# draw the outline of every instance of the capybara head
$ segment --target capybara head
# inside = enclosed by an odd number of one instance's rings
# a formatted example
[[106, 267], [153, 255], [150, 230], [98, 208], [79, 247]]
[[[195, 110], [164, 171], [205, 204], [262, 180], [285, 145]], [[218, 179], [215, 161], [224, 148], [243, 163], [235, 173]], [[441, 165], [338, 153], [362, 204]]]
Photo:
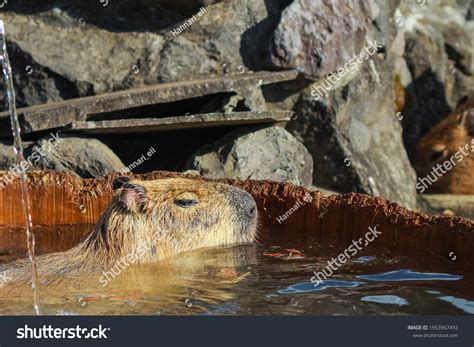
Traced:
[[114, 255], [142, 252], [141, 261], [151, 261], [178, 253], [200, 248], [248, 243], [254, 240], [257, 227], [257, 210], [255, 202], [251, 195], [244, 190], [224, 184], [195, 179], [171, 178], [148, 181], [133, 180], [128, 177], [118, 177], [113, 183], [114, 195], [112, 201], [102, 215], [92, 233], [86, 241], [89, 247], [100, 248]]
[[[434, 182], [429, 186], [427, 190], [432, 193], [474, 194], [474, 180], [473, 176], [474, 168], [474, 153], [472, 153], [474, 146], [474, 98], [471, 98], [454, 112], [432, 128], [430, 132], [421, 139], [417, 146], [415, 164], [419, 179], [430, 176]], [[434, 171], [437, 167], [440, 174], [435, 176]]]

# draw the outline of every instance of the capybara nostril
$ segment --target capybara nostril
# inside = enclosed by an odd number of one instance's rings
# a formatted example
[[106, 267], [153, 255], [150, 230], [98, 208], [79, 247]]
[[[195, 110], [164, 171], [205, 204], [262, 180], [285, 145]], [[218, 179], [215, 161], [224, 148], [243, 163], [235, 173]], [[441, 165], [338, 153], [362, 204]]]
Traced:
[[241, 190], [238, 195], [237, 198], [239, 204], [245, 212], [246, 216], [250, 218], [254, 218], [257, 214], [257, 210], [255, 201], [252, 196], [248, 192]]

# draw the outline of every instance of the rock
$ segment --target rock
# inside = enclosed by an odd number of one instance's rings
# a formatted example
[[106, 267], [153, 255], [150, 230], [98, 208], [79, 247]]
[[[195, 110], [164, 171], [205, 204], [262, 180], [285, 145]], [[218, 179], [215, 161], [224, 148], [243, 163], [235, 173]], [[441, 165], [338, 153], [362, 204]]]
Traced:
[[15, 164], [15, 156], [13, 148], [12, 143], [11, 141], [4, 141], [0, 142], [0, 170], [8, 170], [11, 166]]
[[[378, 1], [345, 3], [342, 7], [339, 2], [313, 2], [301, 0], [293, 2], [283, 13], [281, 20], [272, 38], [270, 54], [272, 63], [279, 67], [291, 67], [303, 72], [308, 79], [319, 79], [301, 94], [293, 109], [297, 115], [297, 119], [289, 123], [286, 128], [302, 142], [314, 158], [313, 181], [315, 185], [346, 193], [354, 191], [377, 195], [396, 201], [407, 207], [414, 209], [416, 205], [415, 176], [402, 142], [402, 129], [395, 111], [394, 78], [391, 74], [395, 59], [391, 50], [398, 51], [404, 49], [400, 42], [395, 42], [396, 29], [390, 19], [397, 6], [397, 1], [386, 2]], [[339, 72], [355, 55], [365, 54], [365, 48], [376, 42], [377, 50], [371, 49], [370, 57], [357, 64], [344, 68], [344, 75]], [[327, 91], [318, 96], [320, 85], [330, 86]], [[332, 75], [337, 72], [340, 77], [330, 84]]]
[[[16, 103], [17, 107], [25, 107], [31, 105], [47, 103], [63, 100], [63, 98], [73, 98], [88, 95], [89, 90], [86, 84], [78, 85], [64, 77], [39, 64], [31, 55], [24, 51], [15, 43], [7, 41], [7, 48], [13, 72], [13, 78], [16, 94]], [[6, 104], [5, 93], [0, 93], [0, 111]]]
[[85, 178], [99, 177], [114, 172], [118, 172], [124, 169], [125, 166], [112, 150], [97, 139], [76, 137], [66, 137], [62, 135], [54, 134], [39, 140], [35, 145], [30, 148], [30, 153], [26, 157], [31, 156], [35, 148], [44, 148], [38, 160], [35, 160], [35, 168], [42, 169], [49, 169], [57, 171], [63, 171]]
[[359, 53], [363, 49], [368, 25], [381, 13], [378, 5], [372, 0], [361, 2], [343, 2], [335, 0], [327, 1], [296, 0], [284, 10], [277, 28], [274, 32], [270, 45], [270, 59], [274, 66], [281, 68], [296, 68], [310, 78], [315, 79], [325, 76], [341, 67], [355, 54]]
[[214, 144], [205, 146], [197, 150], [188, 161], [187, 169], [192, 170], [197, 170], [202, 176], [210, 178], [234, 178], [244, 180], [250, 179], [261, 180], [267, 179], [269, 180], [291, 182], [298, 185], [310, 186], [312, 181], [312, 175], [313, 161], [311, 156], [303, 145], [284, 129], [276, 126], [257, 129], [242, 129], [231, 132]]
[[404, 116], [404, 139], [408, 152], [412, 157], [417, 141], [442, 119], [454, 110], [458, 102], [465, 96], [474, 95], [474, 71], [472, 41], [474, 34], [474, 21], [466, 21], [467, 6], [451, 6], [444, 2], [431, 3], [427, 6], [419, 6], [416, 2], [402, 1], [400, 11], [397, 15], [400, 31], [404, 33], [405, 47], [404, 55], [411, 77], [401, 82], [406, 84], [407, 100], [406, 105], [402, 112]]
[[[120, 3], [104, 6], [97, 1], [96, 6], [59, 0], [49, 4], [41, 4], [31, 0], [21, 0], [4, 6], [2, 14], [9, 42], [18, 52], [12, 60], [14, 72], [21, 78], [15, 78], [15, 87], [18, 92], [18, 105], [23, 107], [48, 102], [127, 89], [134, 86], [188, 80], [194, 77], [216, 74], [241, 74], [250, 70], [264, 69], [264, 47], [261, 43], [268, 38], [288, 0], [263, 1], [231, 1], [195, 0], [159, 1], [145, 0], [138, 3]], [[258, 87], [247, 91], [244, 102], [252, 110], [263, 110], [261, 105], [264, 100]], [[202, 6], [207, 6], [203, 15], [177, 36], [171, 35], [172, 31], [198, 12]]]
[[[122, 162], [112, 151], [112, 150], [97, 139], [67, 136], [57, 133], [50, 133], [49, 136], [43, 138], [35, 142], [24, 142], [23, 145], [24, 150], [23, 155], [27, 164], [27, 170], [52, 170], [65, 172], [85, 178], [99, 177], [114, 172], [120, 172], [125, 166]], [[0, 170], [8, 170], [15, 166], [15, 158], [11, 141], [3, 141], [0, 144]]]
[[160, 57], [159, 69], [160, 73], [160, 80], [168, 82], [185, 80], [192, 76], [207, 74], [241, 74], [246, 71], [253, 70], [263, 70], [270, 66], [265, 58], [266, 47], [261, 42], [267, 42], [278, 20], [282, 10], [287, 4], [288, 0], [262, 1], [264, 0], [248, 1], [231, 0], [214, 4], [208, 7], [206, 13], [200, 17], [188, 28], [169, 42], [165, 47]]
[[180, 35], [167, 44], [161, 54], [163, 58], [160, 60], [158, 76], [161, 83], [170, 82], [182, 80], [185, 75], [187, 80], [200, 75], [208, 75], [215, 71], [217, 66], [216, 62], [210, 59], [205, 50], [194, 43], [186, 39], [184, 35]]
[[307, 88], [294, 108], [298, 118], [287, 125], [287, 129], [303, 143], [314, 158], [313, 180], [314, 184], [344, 193], [354, 191], [383, 196], [412, 209], [416, 207], [415, 174], [409, 162], [402, 140], [402, 129], [394, 107], [394, 94], [390, 66], [382, 56], [375, 55], [363, 63], [350, 80], [345, 82], [315, 102], [315, 98], [311, 96], [312, 88]]
[[54, 8], [44, 13], [33, 15], [28, 15], [6, 12], [1, 15], [6, 24], [5, 28], [9, 42], [9, 51], [15, 75], [18, 71], [20, 77], [15, 77], [15, 86], [18, 91], [18, 101], [20, 106], [26, 106], [127, 88], [133, 85], [156, 83], [158, 79], [158, 65], [159, 55], [165, 40], [159, 35], [154, 33], [126, 32], [111, 32], [94, 26], [84, 20], [80, 21], [65, 10]]

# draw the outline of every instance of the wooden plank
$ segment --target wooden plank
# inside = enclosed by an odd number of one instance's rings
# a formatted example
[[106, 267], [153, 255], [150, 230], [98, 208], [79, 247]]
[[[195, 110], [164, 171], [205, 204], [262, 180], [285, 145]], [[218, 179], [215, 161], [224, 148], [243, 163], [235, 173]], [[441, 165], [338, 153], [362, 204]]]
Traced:
[[180, 116], [160, 118], [122, 119], [118, 120], [98, 121], [75, 121], [66, 126], [66, 131], [78, 131], [86, 133], [114, 134], [127, 133], [139, 133], [186, 129], [232, 125], [252, 124], [281, 122], [290, 120], [293, 113], [292, 111], [263, 111], [261, 112], [250, 112], [216, 113], [200, 114], [185, 116]]
[[[212, 94], [224, 92], [238, 92], [253, 88], [258, 88], [263, 85], [296, 79], [297, 71], [281, 71], [279, 72], [260, 72], [237, 75], [227, 75], [198, 80], [159, 84], [99, 95], [68, 100], [18, 109], [18, 113], [23, 134], [49, 129], [62, 127], [74, 121], [86, 121], [88, 115], [117, 111], [144, 106], [187, 99]], [[0, 117], [0, 137], [11, 136], [10, 121], [8, 112], [1, 112]]]

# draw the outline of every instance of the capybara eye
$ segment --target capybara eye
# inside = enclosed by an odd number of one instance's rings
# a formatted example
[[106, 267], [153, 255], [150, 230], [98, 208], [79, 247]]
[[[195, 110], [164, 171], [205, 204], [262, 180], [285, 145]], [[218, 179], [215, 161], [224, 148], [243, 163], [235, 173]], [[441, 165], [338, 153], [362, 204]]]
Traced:
[[132, 180], [130, 179], [132, 178], [125, 176], [120, 176], [116, 178], [115, 178], [112, 185], [113, 190], [119, 189], [120, 188], [126, 183]]
[[446, 148], [446, 145], [442, 144], [435, 144], [431, 149], [433, 153], [431, 155], [430, 159], [431, 161], [435, 161], [442, 157], [445, 152]]
[[197, 202], [196, 200], [188, 199], [179, 199], [174, 201], [174, 203], [178, 206], [184, 208], [188, 208], [197, 204]]
[[432, 161], [436, 161], [437, 160], [443, 155], [443, 151], [439, 151], [441, 152], [434, 152], [432, 155], [430, 160]]

